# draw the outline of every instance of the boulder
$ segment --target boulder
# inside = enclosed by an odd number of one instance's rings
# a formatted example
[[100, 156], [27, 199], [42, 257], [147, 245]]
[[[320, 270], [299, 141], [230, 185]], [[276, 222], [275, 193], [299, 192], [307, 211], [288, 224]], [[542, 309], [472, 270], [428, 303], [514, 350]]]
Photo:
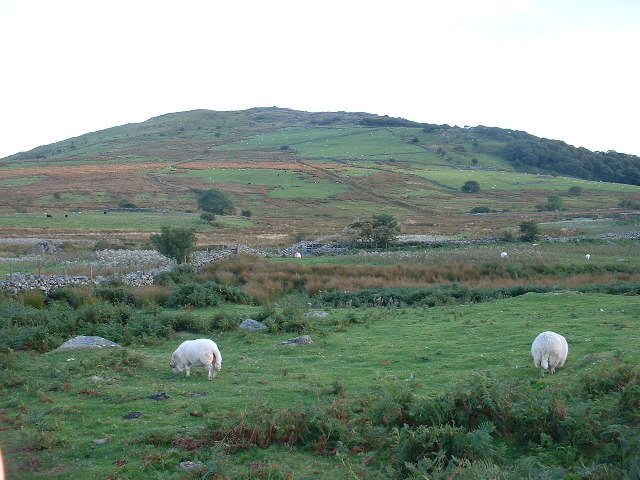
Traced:
[[85, 348], [92, 348], [115, 347], [121, 347], [121, 346], [113, 342], [102, 337], [96, 336], [77, 336], [65, 342], [59, 347], [55, 351], [70, 349]]
[[261, 330], [268, 330], [269, 328], [268, 326], [263, 323], [257, 321], [249, 318], [250, 319], [245, 319], [239, 326], [238, 328], [244, 329]]

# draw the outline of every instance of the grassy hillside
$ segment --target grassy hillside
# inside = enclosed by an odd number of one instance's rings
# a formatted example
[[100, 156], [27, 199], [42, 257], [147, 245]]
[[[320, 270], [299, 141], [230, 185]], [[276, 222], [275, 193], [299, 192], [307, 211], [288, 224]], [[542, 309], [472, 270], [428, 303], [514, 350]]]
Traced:
[[[591, 478], [606, 468], [610, 479], [617, 479], [637, 462], [637, 452], [619, 447], [616, 441], [629, 441], [637, 430], [638, 383], [640, 374], [631, 367], [639, 361], [637, 320], [638, 297], [561, 291], [485, 301], [422, 306], [340, 308], [324, 305], [319, 297], [310, 308], [303, 297], [283, 297], [278, 308], [224, 303], [214, 307], [179, 310], [105, 303], [88, 297], [89, 290], [50, 297], [47, 312], [0, 301], [3, 333], [22, 322], [22, 340], [44, 350], [65, 321], [67, 333], [79, 327], [87, 334], [103, 334], [126, 344], [128, 348], [58, 352], [8, 351], [3, 345], [0, 413], [4, 449], [9, 478], [98, 478], [333, 479], [338, 477], [390, 479], [411, 478], [412, 469], [434, 478], [447, 478], [453, 470], [467, 478], [519, 478], [573, 475], [577, 478]], [[195, 368], [191, 377], [169, 371], [170, 354], [182, 340], [204, 336], [215, 338], [223, 354], [223, 369], [212, 382], [207, 382], [203, 368]], [[529, 358], [530, 341], [540, 332], [551, 328], [565, 334], [571, 348], [567, 364], [555, 374], [542, 377]], [[272, 322], [271, 332], [248, 332], [232, 328], [241, 319], [250, 317]], [[302, 332], [312, 335], [313, 344], [306, 346], [278, 345]], [[31, 317], [49, 318], [50, 337], [42, 338], [33, 324]], [[183, 461], [201, 462], [196, 470], [184, 472], [176, 468]], [[326, 311], [327, 317], [302, 317], [303, 311]], [[15, 343], [16, 335], [3, 336], [2, 345]], [[101, 295], [117, 292], [103, 287]], [[419, 440], [427, 427], [430, 437]], [[73, 321], [75, 312], [85, 323]], [[27, 302], [38, 305], [33, 294]]]
[[[197, 212], [196, 189], [218, 188], [233, 199], [237, 212], [250, 211], [253, 221], [236, 229], [212, 229], [201, 223], [201, 243], [219, 244], [240, 242], [258, 245], [286, 245], [296, 238], [310, 238], [342, 230], [356, 218], [378, 213], [389, 213], [397, 217], [406, 233], [421, 233], [433, 229], [445, 233], [461, 232], [492, 234], [522, 218], [555, 219], [558, 213], [538, 212], [535, 205], [544, 204], [551, 195], [562, 195], [566, 212], [584, 215], [621, 212], [640, 203], [640, 186], [564, 177], [561, 166], [571, 148], [554, 149], [552, 142], [520, 132], [482, 127], [468, 128], [424, 124], [363, 113], [330, 112], [313, 113], [274, 108], [227, 112], [199, 110], [165, 115], [137, 124], [131, 124], [91, 133], [0, 159], [0, 226], [7, 235], [35, 234], [54, 231], [72, 233], [79, 228], [144, 238], [148, 222], [135, 213], [123, 224], [101, 217], [78, 224], [77, 216], [65, 223], [45, 221], [44, 213], [59, 215], [116, 208], [124, 198], [140, 207], [173, 211], [163, 220], [169, 223], [180, 212]], [[555, 168], [539, 160], [528, 162], [509, 145], [526, 140], [564, 154], [555, 157]], [[467, 180], [476, 180], [482, 189], [476, 194], [463, 194], [460, 189]], [[475, 207], [489, 208], [489, 216], [469, 215]], [[579, 187], [580, 195], [567, 195], [570, 187]], [[23, 214], [33, 214], [31, 224]], [[611, 168], [621, 165], [608, 159]]]

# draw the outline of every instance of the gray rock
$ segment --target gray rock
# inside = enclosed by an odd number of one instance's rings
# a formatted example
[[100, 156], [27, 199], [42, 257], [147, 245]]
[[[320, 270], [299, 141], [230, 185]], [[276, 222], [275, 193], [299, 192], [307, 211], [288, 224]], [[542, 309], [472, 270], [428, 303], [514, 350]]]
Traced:
[[268, 330], [269, 328], [268, 326], [263, 323], [257, 321], [249, 318], [250, 319], [245, 319], [239, 326], [238, 328], [246, 329], [261, 330]]
[[122, 347], [119, 345], [111, 341], [98, 336], [77, 336], [67, 341], [60, 346], [55, 351], [70, 349], [85, 348], [92, 348], [115, 347]]
[[308, 345], [314, 343], [309, 335], [304, 335], [302, 336], [296, 337], [291, 339], [280, 342], [279, 345]]
[[308, 312], [303, 315], [306, 317], [325, 317], [329, 316], [329, 313], [321, 311], [318, 311], [314, 312]]
[[205, 465], [201, 462], [195, 461], [185, 461], [178, 464], [176, 468], [180, 470], [185, 470], [197, 468], [203, 468], [204, 466]]
[[62, 247], [63, 242], [58, 240], [42, 240], [35, 245], [31, 249], [32, 253], [57, 253], [63, 250], [63, 245]]

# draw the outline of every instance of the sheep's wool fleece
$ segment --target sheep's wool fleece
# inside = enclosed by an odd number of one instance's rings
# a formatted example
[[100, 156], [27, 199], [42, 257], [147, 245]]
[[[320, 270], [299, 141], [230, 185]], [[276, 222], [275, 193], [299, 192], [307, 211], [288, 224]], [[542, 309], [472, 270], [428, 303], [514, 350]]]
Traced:
[[568, 345], [566, 340], [563, 336], [551, 331], [546, 331], [539, 334], [532, 343], [531, 351], [534, 361], [535, 366], [549, 371], [554, 374], [556, 367], [564, 366], [568, 353]]
[[173, 355], [174, 359], [177, 357], [179, 361], [189, 365], [208, 365], [210, 361], [208, 355], [209, 354], [213, 354], [213, 365], [216, 370], [221, 370], [222, 357], [216, 343], [209, 339], [197, 339], [183, 342], [175, 351]]

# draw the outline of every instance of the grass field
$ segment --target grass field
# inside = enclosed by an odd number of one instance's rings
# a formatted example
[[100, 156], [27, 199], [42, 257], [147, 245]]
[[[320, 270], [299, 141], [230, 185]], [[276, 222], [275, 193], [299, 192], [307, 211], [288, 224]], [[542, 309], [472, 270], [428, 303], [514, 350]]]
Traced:
[[[0, 216], [0, 225], [49, 228], [61, 231], [68, 229], [99, 230], [107, 231], [112, 230], [159, 231], [162, 225], [168, 225], [204, 229], [211, 228], [208, 224], [199, 218], [199, 214], [180, 212], [133, 212], [111, 211], [106, 214], [101, 211], [89, 211], [85, 212], [72, 212], [68, 214], [54, 214], [50, 219], [42, 214], [16, 214]], [[215, 219], [223, 225], [229, 225], [240, 228], [253, 223], [248, 219], [220, 216]]]
[[[408, 386], [420, 397], [432, 397], [453, 381], [485, 369], [504, 379], [519, 379], [536, 388], [567, 389], [577, 378], [622, 358], [634, 364], [640, 361], [638, 329], [640, 302], [637, 297], [558, 293], [538, 294], [480, 304], [424, 308], [382, 309], [330, 309], [328, 317], [313, 322], [313, 345], [296, 347], [277, 345], [292, 335], [235, 331], [214, 336], [223, 354], [223, 369], [212, 383], [207, 382], [204, 370], [195, 368], [192, 377], [171, 373], [168, 364], [171, 351], [183, 340], [195, 335], [178, 334], [170, 340], [151, 345], [133, 345], [125, 351], [71, 351], [38, 355], [38, 363], [29, 352], [17, 353], [8, 376], [3, 379], [3, 398], [0, 403], [6, 461], [10, 478], [86, 478], [89, 473], [94, 478], [186, 478], [175, 468], [181, 461], [201, 461], [210, 468], [215, 466], [233, 478], [250, 478], [252, 462], [274, 463], [283, 477], [331, 479], [360, 470], [365, 453], [337, 456], [317, 456], [307, 449], [278, 446], [242, 449], [234, 453], [217, 448], [193, 449], [162, 438], [191, 438], [222, 423], [223, 418], [256, 410], [303, 410], [320, 404], [365, 398], [392, 384]], [[530, 343], [537, 333], [549, 329], [564, 333], [570, 345], [569, 361], [555, 376], [541, 377], [529, 358]], [[221, 307], [247, 318], [256, 314], [256, 307]], [[122, 417], [135, 410], [144, 416], [129, 421]], [[149, 396], [161, 392], [170, 397], [164, 401], [152, 400]], [[220, 309], [199, 310], [197, 315], [210, 316]], [[346, 319], [356, 317], [355, 325]]]

